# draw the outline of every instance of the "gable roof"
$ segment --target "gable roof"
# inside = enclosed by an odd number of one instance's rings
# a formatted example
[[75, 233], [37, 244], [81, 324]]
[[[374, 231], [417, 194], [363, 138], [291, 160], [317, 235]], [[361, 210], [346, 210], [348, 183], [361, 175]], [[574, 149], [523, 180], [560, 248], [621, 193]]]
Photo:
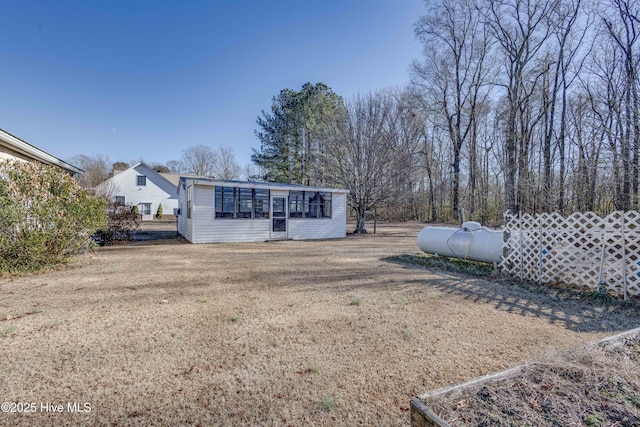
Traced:
[[64, 161], [40, 149], [0, 128], [0, 146], [3, 146], [24, 156], [27, 158], [35, 160], [48, 165], [60, 167], [72, 174], [80, 174], [84, 172], [83, 170]]
[[152, 168], [143, 162], [140, 162], [133, 165], [122, 171], [116, 175], [112, 176], [103, 182], [94, 187], [96, 189], [103, 186], [107, 183], [119, 177], [125, 172], [129, 170], [134, 169], [140, 166], [144, 166], [146, 168], [155, 175], [161, 179], [159, 180], [165, 181], [173, 186], [173, 182], [167, 178], [162, 174], [157, 172]]
[[186, 176], [190, 178], [208, 178], [196, 175], [185, 175], [165, 173], [161, 173], [156, 171], [150, 166], [143, 162], [140, 162], [132, 166], [111, 177], [102, 183], [93, 188], [97, 188], [102, 186], [113, 179], [117, 177], [124, 172], [130, 169], [134, 169], [139, 166], [143, 166], [151, 171], [155, 175], [159, 177], [160, 179], [165, 181], [172, 185], [173, 187], [177, 188], [181, 177]]
[[176, 174], [166, 173], [159, 173], [160, 175], [169, 181], [177, 187], [179, 185], [180, 179], [181, 177], [192, 178], [199, 178], [208, 179], [212, 177], [209, 177], [197, 175]]

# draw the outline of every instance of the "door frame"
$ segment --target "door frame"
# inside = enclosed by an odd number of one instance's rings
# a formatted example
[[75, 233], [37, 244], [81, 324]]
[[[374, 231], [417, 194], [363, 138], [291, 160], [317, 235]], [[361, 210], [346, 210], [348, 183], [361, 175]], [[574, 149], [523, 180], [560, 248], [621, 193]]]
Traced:
[[[270, 199], [270, 223], [269, 227], [270, 239], [275, 240], [288, 238], [289, 222], [289, 209], [288, 194], [279, 194], [271, 194]], [[276, 217], [274, 214], [274, 199], [284, 199], [285, 215], [284, 217]], [[276, 219], [285, 219], [285, 231], [274, 231], [274, 225]]]
[[[153, 211], [153, 203], [151, 202], [140, 202], [139, 205], [139, 211], [141, 216], [141, 220], [144, 221], [149, 221], [153, 220], [154, 216]], [[147, 215], [144, 214], [144, 205], [145, 205], [148, 204], [149, 206], [149, 212], [151, 212]]]

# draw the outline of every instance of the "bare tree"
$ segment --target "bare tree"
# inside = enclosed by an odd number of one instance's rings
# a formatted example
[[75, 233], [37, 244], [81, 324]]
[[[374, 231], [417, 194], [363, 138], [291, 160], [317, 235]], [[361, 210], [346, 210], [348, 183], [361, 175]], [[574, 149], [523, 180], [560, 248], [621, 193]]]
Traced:
[[92, 157], [83, 154], [72, 157], [69, 161], [70, 163], [75, 165], [82, 169], [84, 173], [76, 178], [80, 185], [85, 188], [92, 188], [105, 181], [110, 177], [110, 162], [109, 157], [101, 154]]
[[349, 203], [356, 213], [357, 224], [354, 233], [366, 233], [366, 212], [389, 197], [394, 174], [398, 172], [394, 168], [396, 149], [395, 141], [389, 139], [388, 122], [394, 101], [390, 96], [379, 93], [371, 93], [365, 96], [358, 95], [346, 105], [346, 113], [340, 120], [334, 136], [328, 140], [328, 168], [336, 183], [350, 190]]
[[535, 68], [535, 59], [551, 34], [548, 17], [557, 4], [557, 0], [489, 0], [483, 10], [488, 24], [500, 47], [499, 51], [503, 60], [503, 72], [504, 80], [501, 85], [506, 88], [505, 123], [506, 187], [509, 209], [515, 212], [519, 208], [517, 193], [523, 194], [523, 183], [517, 179], [526, 173], [531, 139], [531, 108], [530, 99], [538, 82], [544, 71]]
[[181, 161], [183, 165], [185, 174], [186, 173], [203, 176], [214, 176], [216, 170], [218, 158], [214, 150], [210, 147], [202, 145], [196, 145], [185, 149], [182, 152], [182, 157]]
[[241, 168], [235, 159], [232, 147], [224, 145], [217, 148], [215, 152], [217, 160], [214, 169], [214, 176], [219, 179], [230, 180], [234, 180], [240, 178], [241, 174]]
[[[458, 216], [459, 206], [460, 170], [463, 145], [470, 139], [474, 150], [470, 159], [472, 171], [476, 169], [475, 148], [477, 106], [487, 97], [487, 71], [485, 66], [491, 47], [491, 39], [478, 11], [474, 6], [473, 0], [443, 0], [434, 3], [428, 14], [419, 19], [415, 29], [416, 36], [423, 45], [425, 58], [424, 63], [414, 63], [412, 68], [413, 82], [437, 109], [443, 114], [453, 153], [452, 212], [454, 218]], [[472, 185], [475, 185], [475, 177], [471, 176]]]
[[241, 169], [241, 173], [240, 175], [241, 179], [252, 182], [258, 182], [262, 181], [262, 177], [267, 173], [259, 166], [254, 163], [248, 163]]
[[619, 140], [623, 165], [623, 178], [622, 195], [619, 199], [618, 208], [623, 209], [638, 208], [638, 200], [640, 149], [640, 101], [638, 91], [639, 77], [638, 66], [640, 59], [639, 41], [640, 37], [640, 6], [636, 1], [616, 0], [610, 0], [610, 7], [605, 7], [601, 16], [609, 39], [616, 50], [621, 67], [623, 84], [622, 95], [622, 108], [618, 117], [620, 136]]
[[174, 174], [178, 174], [185, 173], [185, 168], [182, 162], [178, 160], [171, 160], [166, 163], [167, 168], [168, 168], [170, 173]]

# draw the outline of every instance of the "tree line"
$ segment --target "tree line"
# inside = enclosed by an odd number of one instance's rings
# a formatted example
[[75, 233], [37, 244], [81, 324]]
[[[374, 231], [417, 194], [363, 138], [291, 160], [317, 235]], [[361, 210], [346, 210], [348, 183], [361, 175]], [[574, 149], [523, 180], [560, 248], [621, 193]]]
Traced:
[[[252, 165], [248, 165], [243, 168], [236, 159], [232, 147], [225, 145], [214, 148], [200, 144], [183, 149], [179, 160], [170, 160], [163, 164], [149, 161], [148, 165], [158, 173], [184, 174], [213, 177], [226, 180], [245, 179], [249, 180], [256, 179], [259, 175], [257, 168]], [[68, 161], [83, 170], [84, 174], [77, 177], [78, 183], [84, 188], [93, 188], [111, 177], [114, 170], [125, 169], [139, 162], [143, 162], [143, 159], [135, 160], [129, 163], [121, 161], [112, 163], [107, 156], [99, 154], [95, 156], [79, 155], [73, 157]]]
[[423, 56], [411, 65], [411, 83], [406, 88], [373, 92], [345, 101], [324, 84], [305, 84], [300, 91], [285, 89], [273, 98], [272, 107], [257, 119], [260, 148], [253, 151], [253, 161], [265, 171], [263, 178], [310, 185], [341, 185], [351, 190], [350, 204], [361, 221], [374, 206], [387, 218], [438, 221], [458, 220], [463, 208], [468, 218], [499, 224], [504, 211], [547, 212], [595, 211], [603, 214], [615, 210], [637, 209], [640, 180], [640, 127], [638, 62], [640, 58], [638, 46], [640, 7], [638, 1], [608, 0], [597, 2], [578, 0], [440, 0], [425, 2], [425, 13], [414, 26], [415, 34], [423, 47]]

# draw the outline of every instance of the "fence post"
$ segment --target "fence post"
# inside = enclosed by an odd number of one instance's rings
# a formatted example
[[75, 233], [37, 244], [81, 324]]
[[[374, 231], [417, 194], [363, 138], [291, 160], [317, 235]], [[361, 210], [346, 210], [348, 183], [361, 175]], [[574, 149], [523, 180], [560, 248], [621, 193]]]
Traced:
[[519, 211], [518, 216], [519, 220], [520, 238], [519, 246], [520, 264], [520, 279], [521, 283], [523, 281], [523, 277], [524, 271], [523, 272], [524, 252], [523, 233], [522, 216], [521, 211]]
[[622, 215], [622, 251], [623, 249], [622, 256], [622, 264], [623, 290], [624, 300], [627, 301], [627, 273], [626, 250], [626, 244], [625, 227], [625, 223], [626, 219], [625, 217], [625, 213], [623, 210]]
[[601, 255], [598, 280], [596, 290], [598, 292], [600, 291], [601, 285], [603, 278], [603, 274], [605, 255], [606, 251], [605, 250], [607, 235], [607, 223], [605, 217], [602, 221], [603, 228], [601, 234], [602, 244]]
[[542, 215], [538, 213], [539, 231], [539, 279], [538, 284], [541, 285], [542, 283], [543, 261], [543, 236]]

